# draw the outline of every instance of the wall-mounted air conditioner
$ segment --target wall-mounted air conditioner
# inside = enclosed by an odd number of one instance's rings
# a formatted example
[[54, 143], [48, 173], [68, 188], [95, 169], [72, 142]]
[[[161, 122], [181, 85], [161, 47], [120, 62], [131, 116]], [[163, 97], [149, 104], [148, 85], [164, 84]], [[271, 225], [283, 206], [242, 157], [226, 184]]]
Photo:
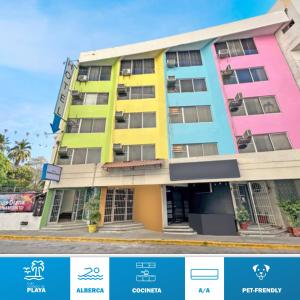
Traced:
[[78, 75], [77, 80], [80, 82], [84, 82], [88, 81], [88, 76], [86, 75]]
[[176, 77], [174, 76], [168, 76], [167, 79], [167, 87], [170, 88], [175, 88], [176, 82]]
[[230, 111], [233, 112], [237, 111], [242, 104], [243, 102], [243, 97], [242, 93], [237, 93], [237, 94], [234, 99], [235, 100], [231, 100], [229, 104]]
[[169, 68], [173, 68], [177, 66], [176, 59], [167, 59], [167, 67]]
[[128, 92], [128, 91], [127, 87], [123, 84], [118, 84], [117, 88], [117, 92], [119, 96], [127, 96]]
[[243, 135], [244, 136], [239, 137], [237, 141], [238, 147], [239, 149], [243, 149], [247, 147], [247, 146], [252, 140], [252, 134], [251, 130], [246, 130]]
[[125, 149], [123, 145], [121, 144], [113, 144], [113, 150], [116, 155], [124, 155], [125, 153]]
[[116, 111], [115, 114], [115, 119], [118, 123], [122, 123], [127, 121], [126, 120], [125, 117], [124, 112], [120, 111]]
[[222, 49], [218, 50], [218, 57], [221, 59], [225, 58], [230, 56], [229, 50], [227, 49]]
[[232, 69], [230, 65], [227, 65], [226, 69], [221, 71], [222, 76], [229, 76], [233, 74], [234, 70]]
[[122, 76], [129, 76], [133, 73], [132, 72], [130, 68], [124, 68], [126, 69], [122, 69], [121, 72]]
[[58, 155], [60, 159], [68, 159], [69, 157], [68, 148], [66, 147], [60, 147], [58, 151]]
[[83, 93], [82, 93], [77, 90], [72, 90], [71, 93], [73, 99], [83, 99]]

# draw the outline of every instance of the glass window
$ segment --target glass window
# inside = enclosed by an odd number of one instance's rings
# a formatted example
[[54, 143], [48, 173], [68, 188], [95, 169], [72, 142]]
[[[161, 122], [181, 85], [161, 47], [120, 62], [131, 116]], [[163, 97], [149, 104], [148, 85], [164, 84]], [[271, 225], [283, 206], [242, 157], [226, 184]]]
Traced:
[[193, 92], [193, 86], [192, 79], [181, 79], [180, 82], [181, 87], [181, 91], [182, 93], [185, 92]]
[[204, 143], [203, 146], [203, 154], [204, 156], [213, 155], [218, 155], [218, 152], [217, 143]]
[[187, 146], [185, 145], [173, 145], [172, 150], [173, 159], [174, 158], [183, 158], [187, 157]]
[[254, 42], [253, 38], [248, 38], [246, 39], [242, 39], [241, 42], [242, 43], [245, 55], [257, 54], [258, 52]]
[[189, 156], [190, 157], [194, 157], [203, 156], [203, 148], [202, 144], [190, 144], [189, 146], [188, 144]]
[[142, 128], [142, 113], [130, 113], [130, 123], [129, 127], [132, 128]]
[[189, 66], [191, 65], [189, 51], [179, 51], [178, 53], [179, 65], [180, 67]]
[[143, 145], [142, 148], [142, 160], [154, 160], [155, 158], [155, 145]]
[[264, 81], [268, 80], [267, 76], [263, 67], [260, 67], [256, 68], [250, 68], [251, 73], [254, 81]]
[[148, 59], [145, 59], [144, 62], [144, 74], [147, 74], [154, 73], [154, 59], [152, 58]]
[[79, 67], [78, 75], [88, 75], [88, 69], [90, 68], [86, 67]]
[[233, 57], [235, 56], [239, 56], [244, 55], [243, 49], [241, 44], [240, 41], [241, 40], [234, 40], [232, 41], [228, 41], [227, 43], [230, 51], [230, 55]]
[[108, 100], [109, 94], [107, 93], [101, 93], [97, 94], [97, 100], [96, 104], [108, 104]]
[[198, 106], [196, 107], [198, 116], [198, 122], [211, 122], [212, 120], [212, 118], [210, 106]]
[[198, 120], [196, 107], [195, 106], [191, 106], [189, 107], [185, 107], [183, 108], [184, 112], [184, 117], [185, 123], [190, 123], [197, 122]]
[[68, 119], [66, 127], [66, 133], [78, 133], [79, 126], [80, 122], [80, 119]]
[[257, 151], [257, 152], [272, 151], [273, 151], [273, 147], [268, 134], [264, 134], [266, 135], [257, 135], [253, 136]]
[[238, 69], [240, 70], [236, 70], [236, 74], [238, 78], [239, 83], [244, 83], [251, 82], [253, 81], [250, 73], [249, 69]]
[[87, 149], [82, 149], [78, 148], [80, 149], [74, 149], [73, 159], [72, 164], [85, 164], [86, 156]]
[[263, 113], [263, 111], [258, 98], [256, 97], [252, 98], [245, 98], [244, 101], [248, 114], [248, 115], [252, 115], [261, 114]]
[[89, 77], [89, 81], [99, 81], [100, 67], [95, 66], [90, 68]]
[[207, 91], [207, 89], [206, 82], [204, 78], [200, 79], [193, 79], [194, 89], [195, 92], [206, 91]]
[[143, 72], [143, 60], [133, 60], [133, 74], [142, 74]]
[[175, 52], [167, 52], [166, 55], [166, 59], [169, 60], [173, 60], [173, 58], [176, 62], [177, 65], [177, 53]]
[[105, 125], [106, 121], [103, 117], [102, 119], [94, 119], [93, 121], [93, 125], [92, 132], [104, 132], [105, 130]]
[[73, 149], [69, 148], [68, 148], [67, 152], [68, 158], [62, 158], [58, 157], [57, 164], [60, 165], [67, 165], [71, 164], [72, 159]]
[[128, 146], [129, 150], [129, 161], [136, 160], [141, 160], [141, 146], [139, 145], [130, 145]]
[[199, 50], [192, 50], [194, 51], [190, 51], [190, 54], [191, 66], [195, 66], [202, 65], [201, 55]]
[[82, 119], [81, 123], [80, 132], [81, 133], [90, 133], [92, 132], [93, 120], [94, 119]]
[[170, 123], [183, 123], [183, 119], [182, 108], [180, 107], [170, 107], [169, 110], [170, 119]]
[[88, 105], [95, 105], [97, 104], [98, 94], [91, 93], [87, 93], [85, 96], [85, 104]]
[[284, 133], [274, 133], [270, 134], [270, 135], [274, 148], [274, 150], [284, 150], [291, 149], [291, 146], [288, 139], [287, 135]]
[[144, 112], [143, 115], [143, 128], [152, 128], [156, 127], [156, 113], [154, 112]]
[[155, 98], [155, 90], [154, 86], [144, 86], [143, 89], [143, 98]]
[[131, 87], [131, 99], [140, 99], [144, 98], [142, 96], [142, 92], [143, 88], [141, 87]]
[[111, 73], [111, 66], [103, 66], [102, 65], [101, 70], [100, 80], [105, 81], [110, 81]]
[[275, 97], [271, 96], [267, 96], [265, 97], [260, 97], [260, 101], [264, 111], [264, 113], [276, 113], [280, 112], [279, 108], [275, 99]]
[[228, 49], [227, 46], [226, 42], [220, 42], [215, 44], [216, 53], [219, 54], [219, 51], [222, 50]]
[[127, 69], [131, 69], [131, 60], [122, 60], [121, 62], [120, 75], [122, 75], [122, 70]]
[[99, 163], [101, 160], [101, 148], [89, 148], [88, 150], [86, 162], [87, 164], [90, 163]]
[[236, 84], [237, 82], [237, 80], [235, 72], [232, 73], [232, 74], [228, 76], [224, 76], [224, 75], [222, 76], [224, 85], [232, 84]]

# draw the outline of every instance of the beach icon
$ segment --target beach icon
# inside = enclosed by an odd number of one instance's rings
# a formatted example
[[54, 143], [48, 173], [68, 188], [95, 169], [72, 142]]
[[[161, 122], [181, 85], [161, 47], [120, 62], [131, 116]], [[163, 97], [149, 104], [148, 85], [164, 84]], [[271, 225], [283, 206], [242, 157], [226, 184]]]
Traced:
[[27, 266], [23, 267], [23, 270], [26, 275], [25, 275], [24, 279], [29, 281], [34, 280], [41, 280], [45, 278], [42, 276], [42, 272], [44, 272], [45, 268], [44, 262], [41, 260], [34, 260], [33, 262], [32, 260], [31, 266]]
[[84, 270], [83, 274], [78, 274], [78, 280], [101, 280], [103, 279], [103, 275], [100, 274], [100, 268], [98, 267], [86, 267], [88, 268], [84, 268]]

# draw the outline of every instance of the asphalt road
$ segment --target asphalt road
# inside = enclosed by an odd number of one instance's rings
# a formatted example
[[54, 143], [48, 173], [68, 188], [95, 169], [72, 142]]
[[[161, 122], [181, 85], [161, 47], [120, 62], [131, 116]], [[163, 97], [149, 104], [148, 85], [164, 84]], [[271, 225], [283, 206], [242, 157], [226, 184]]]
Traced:
[[300, 254], [299, 251], [278, 250], [258, 249], [228, 248], [219, 247], [189, 246], [167, 245], [131, 244], [114, 244], [104, 243], [102, 244], [94, 242], [59, 242], [37, 241], [28, 240], [22, 241], [0, 240], [0, 254], [262, 254]]

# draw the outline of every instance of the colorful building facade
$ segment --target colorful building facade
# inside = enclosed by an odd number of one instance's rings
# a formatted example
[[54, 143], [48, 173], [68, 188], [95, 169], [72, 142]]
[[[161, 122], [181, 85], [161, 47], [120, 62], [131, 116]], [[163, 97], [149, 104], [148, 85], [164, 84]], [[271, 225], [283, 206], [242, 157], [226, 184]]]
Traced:
[[291, 21], [284, 11], [277, 11], [258, 17], [224, 25], [152, 41], [102, 50], [81, 53], [77, 70], [74, 74], [64, 118], [53, 154], [53, 163], [63, 166], [60, 182], [51, 182], [41, 223], [42, 228], [84, 227], [85, 212], [84, 205], [91, 197], [99, 198], [100, 230], [131, 230], [143, 227], [147, 229], [169, 233], [230, 235], [238, 233], [237, 211], [242, 208], [247, 209], [254, 234], [257, 228], [262, 231], [277, 233], [284, 229], [287, 223], [277, 204], [285, 198], [300, 198], [300, 123], [297, 119], [300, 106], [300, 92], [287, 62], [276, 39], [276, 33]]

